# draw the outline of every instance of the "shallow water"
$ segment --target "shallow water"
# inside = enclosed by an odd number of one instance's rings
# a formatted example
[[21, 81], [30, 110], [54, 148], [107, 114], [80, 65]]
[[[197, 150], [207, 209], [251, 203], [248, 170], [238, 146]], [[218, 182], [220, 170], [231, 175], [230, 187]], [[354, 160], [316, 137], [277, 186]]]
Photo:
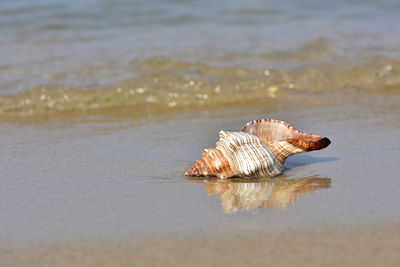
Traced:
[[141, 124], [129, 121], [58, 122], [48, 123], [44, 126], [15, 126], [3, 127], [1, 138], [2, 142], [1, 161], [3, 168], [1, 182], [1, 242], [59, 240], [82, 237], [145, 237], [176, 233], [245, 231], [283, 230], [288, 228], [305, 229], [376, 223], [395, 223], [400, 219], [397, 209], [398, 198], [397, 159], [394, 155], [399, 152], [399, 112], [398, 99], [391, 97], [378, 105], [379, 97], [371, 96], [369, 100], [375, 107], [369, 106], [363, 101], [289, 111], [269, 109], [268, 116], [295, 122], [298, 129], [330, 137], [332, 143], [327, 149], [289, 158], [286, 163], [287, 171], [276, 179], [249, 181], [234, 180], [230, 182], [185, 178], [183, 173], [201, 153], [202, 148], [214, 146], [220, 129], [231, 130], [238, 129], [249, 120], [261, 117], [263, 113], [250, 110], [245, 113], [233, 111], [224, 114], [216, 112]]

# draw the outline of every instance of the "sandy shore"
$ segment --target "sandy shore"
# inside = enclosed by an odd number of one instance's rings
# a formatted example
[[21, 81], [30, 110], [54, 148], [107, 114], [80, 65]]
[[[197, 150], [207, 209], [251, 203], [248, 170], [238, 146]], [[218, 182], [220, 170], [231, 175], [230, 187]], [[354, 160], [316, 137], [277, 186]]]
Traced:
[[377, 266], [398, 266], [400, 245], [400, 225], [380, 224], [365, 226], [344, 226], [337, 229], [325, 229], [321, 228], [299, 231], [292, 229], [282, 232], [270, 232], [266, 230], [260, 233], [248, 232], [236, 232], [214, 235], [210, 235], [202, 233], [194, 233], [188, 236], [164, 236], [153, 239], [149, 239], [95, 240], [78, 240], [48, 245], [38, 245], [24, 246], [17, 248], [10, 246], [0, 247], [0, 264], [5, 267], [12, 266], [146, 266], [220, 266], [224, 265], [235, 266]]
[[[98, 119], [83, 122], [79, 119], [33, 124], [4, 123], [0, 133], [1, 146], [0, 159], [2, 174], [0, 178], [0, 266], [133, 266], [203, 266], [218, 265], [241, 266], [247, 264], [263, 266], [395, 266], [399, 261], [399, 204], [398, 154], [400, 150], [400, 134], [398, 96], [369, 95], [343, 104], [311, 105], [307, 108], [283, 107], [207, 112], [150, 121], [114, 120], [105, 121]], [[181, 174], [200, 154], [203, 148], [215, 145], [219, 129], [237, 130], [246, 122], [264, 116], [285, 120], [301, 130], [329, 137], [333, 142], [327, 149], [293, 157], [287, 161], [285, 174], [275, 179], [262, 181], [221, 183], [215, 180], [199, 181], [188, 179]], [[275, 193], [267, 195], [267, 187]], [[260, 197], [251, 199], [256, 191]]]

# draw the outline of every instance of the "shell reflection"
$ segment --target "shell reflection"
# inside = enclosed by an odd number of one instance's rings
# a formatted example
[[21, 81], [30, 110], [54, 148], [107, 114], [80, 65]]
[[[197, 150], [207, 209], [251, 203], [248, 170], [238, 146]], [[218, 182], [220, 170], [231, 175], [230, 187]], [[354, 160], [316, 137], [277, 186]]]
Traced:
[[307, 177], [293, 179], [273, 179], [269, 178], [252, 181], [244, 180], [228, 180], [208, 179], [204, 180], [196, 179], [191, 179], [192, 182], [201, 183], [205, 183], [205, 194], [208, 196], [218, 194], [220, 198], [222, 207], [226, 213], [230, 213], [241, 210], [248, 210], [257, 208], [272, 209], [285, 209], [293, 205], [294, 202], [305, 193], [314, 191], [325, 188], [330, 188], [331, 178]]

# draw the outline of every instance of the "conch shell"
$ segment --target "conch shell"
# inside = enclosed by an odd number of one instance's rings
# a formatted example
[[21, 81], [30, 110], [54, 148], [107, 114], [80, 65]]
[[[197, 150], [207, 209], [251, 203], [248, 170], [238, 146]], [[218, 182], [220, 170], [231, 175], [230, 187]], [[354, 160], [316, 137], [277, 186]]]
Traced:
[[220, 131], [219, 135], [220, 139], [216, 144], [216, 148], [209, 149], [205, 149], [200, 160], [196, 160], [194, 164], [185, 174], [189, 176], [215, 176], [220, 178], [243, 177], [241, 178], [251, 177], [255, 178], [260, 177], [274, 177], [280, 174], [284, 169], [284, 163], [287, 158], [292, 155], [305, 152], [322, 149], [328, 146], [331, 141], [327, 138], [301, 132], [295, 129], [286, 122], [269, 119], [262, 119], [249, 122], [238, 132]]

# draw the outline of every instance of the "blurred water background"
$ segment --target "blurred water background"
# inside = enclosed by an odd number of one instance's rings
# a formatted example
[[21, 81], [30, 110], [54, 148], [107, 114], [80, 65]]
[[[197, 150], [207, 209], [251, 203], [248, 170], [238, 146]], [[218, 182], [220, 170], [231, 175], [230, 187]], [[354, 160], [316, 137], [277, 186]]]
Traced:
[[400, 18], [400, 2], [395, 0], [376, 0], [330, 1], [325, 0], [251, 1], [171, 0], [90, 0], [70, 1], [66, 0], [10, 1], [2, 0], [0, 7], [0, 118], [8, 118], [88, 112], [104, 112], [111, 109], [129, 109], [140, 116], [154, 114], [220, 107], [249, 106], [259, 102], [265, 103], [272, 99], [282, 99], [318, 92], [372, 92], [389, 93], [398, 92], [400, 81]]

